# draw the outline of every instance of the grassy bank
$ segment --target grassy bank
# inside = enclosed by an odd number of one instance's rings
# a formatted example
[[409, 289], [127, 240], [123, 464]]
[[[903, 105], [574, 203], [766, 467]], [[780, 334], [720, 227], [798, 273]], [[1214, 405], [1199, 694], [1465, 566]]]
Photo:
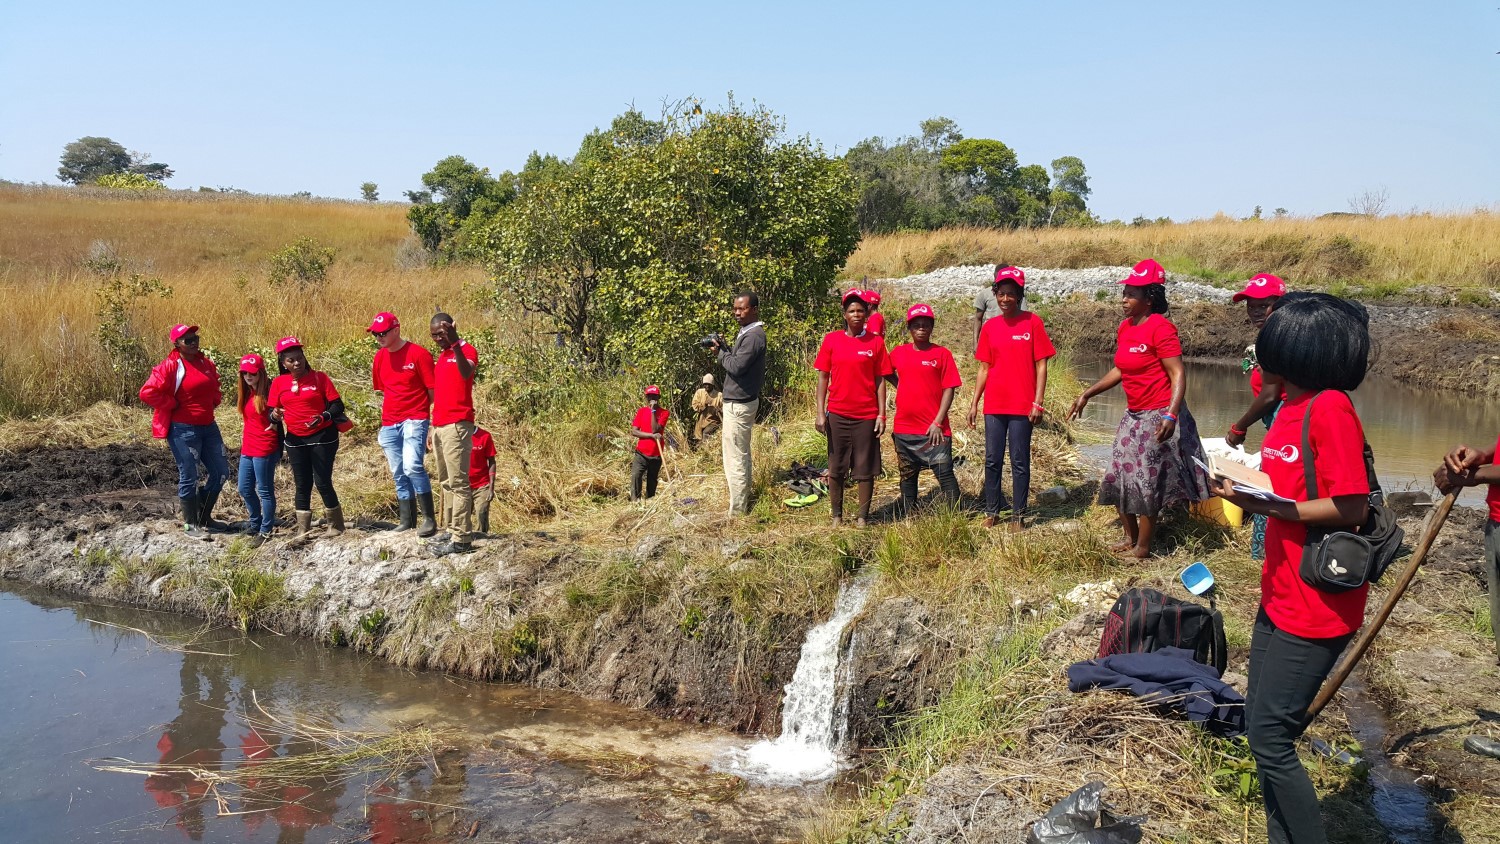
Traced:
[[1170, 270], [1235, 283], [1256, 272], [1275, 272], [1303, 286], [1313, 284], [1368, 296], [1388, 295], [1417, 285], [1474, 290], [1500, 289], [1500, 212], [1478, 211], [1464, 214], [1423, 214], [1374, 218], [1343, 216], [1312, 219], [1246, 220], [1221, 219], [1135, 227], [1108, 227], [1020, 230], [961, 228], [867, 236], [845, 266], [844, 277], [899, 277], [954, 265], [998, 263], [1055, 268], [1128, 265], [1148, 256], [1158, 259]]

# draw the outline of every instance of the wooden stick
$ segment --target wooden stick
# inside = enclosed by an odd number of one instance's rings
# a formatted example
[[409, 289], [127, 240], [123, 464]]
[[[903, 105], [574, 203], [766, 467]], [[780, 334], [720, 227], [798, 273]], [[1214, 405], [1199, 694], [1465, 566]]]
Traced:
[[1429, 519], [1425, 531], [1415, 551], [1374, 618], [1363, 628], [1351, 649], [1322, 688], [1307, 712], [1303, 722], [1306, 729], [1331, 700], [1358, 663], [1388, 619], [1398, 601], [1402, 598], [1446, 521], [1458, 494], [1456, 490], [1443, 498]]

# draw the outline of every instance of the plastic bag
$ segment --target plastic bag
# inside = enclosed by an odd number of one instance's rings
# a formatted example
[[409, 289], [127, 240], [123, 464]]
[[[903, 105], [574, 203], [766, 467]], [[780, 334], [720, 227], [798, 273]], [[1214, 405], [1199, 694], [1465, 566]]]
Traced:
[[1078, 789], [1052, 807], [1043, 818], [1033, 823], [1027, 837], [1028, 844], [1138, 844], [1144, 834], [1140, 825], [1146, 821], [1145, 816], [1119, 816], [1100, 798], [1105, 787], [1103, 782], [1093, 781]]

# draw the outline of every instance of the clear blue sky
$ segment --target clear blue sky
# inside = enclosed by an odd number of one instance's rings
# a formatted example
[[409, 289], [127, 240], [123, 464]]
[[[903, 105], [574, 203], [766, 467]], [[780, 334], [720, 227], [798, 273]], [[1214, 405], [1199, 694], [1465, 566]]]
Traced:
[[230, 185], [258, 192], [354, 197], [367, 179], [395, 200], [443, 155], [460, 154], [493, 170], [518, 169], [532, 149], [571, 156], [583, 135], [633, 103], [651, 116], [665, 99], [755, 100], [784, 116], [792, 133], [810, 135], [836, 153], [869, 136], [911, 134], [924, 117], [948, 115], [971, 137], [996, 137], [1015, 148], [1024, 164], [1081, 156], [1092, 178], [1094, 209], [1105, 217], [1244, 215], [1256, 204], [1303, 214], [1346, 209], [1348, 198], [1368, 189], [1388, 188], [1391, 210], [1467, 208], [1500, 200], [1500, 2], [1142, 2], [710, 3], [206, 2], [12, 2], [0, 4], [0, 178], [53, 183], [62, 146], [83, 135], [105, 135], [174, 167], [173, 188]]

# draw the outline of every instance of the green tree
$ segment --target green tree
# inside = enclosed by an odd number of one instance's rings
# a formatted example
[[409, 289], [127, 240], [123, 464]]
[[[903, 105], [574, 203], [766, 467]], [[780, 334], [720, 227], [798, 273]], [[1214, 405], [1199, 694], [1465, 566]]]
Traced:
[[119, 174], [136, 174], [157, 182], [163, 181], [173, 176], [173, 171], [165, 164], [151, 162], [149, 155], [128, 151], [122, 145], [107, 137], [86, 136], [66, 145], [60, 160], [58, 175], [60, 181], [75, 184], [95, 184], [101, 177]]
[[571, 166], [530, 186], [485, 229], [484, 250], [500, 299], [552, 317], [558, 329], [590, 359], [634, 366], [645, 376], [670, 380], [695, 374], [705, 360], [694, 344], [705, 332], [730, 330], [728, 304], [733, 291], [748, 287], [762, 295], [763, 314], [781, 340], [817, 336], [794, 327], [800, 320], [833, 318], [830, 290], [837, 270], [857, 244], [853, 185], [845, 166], [805, 138], [787, 139], [782, 120], [761, 108], [702, 112], [695, 102], [667, 115], [658, 138], [626, 133], [590, 137]]
[[294, 281], [301, 289], [325, 280], [328, 270], [336, 260], [336, 249], [323, 245], [313, 238], [304, 236], [294, 241], [273, 254], [268, 263], [268, 281], [273, 286], [278, 286], [288, 281]]
[[371, 202], [375, 202], [379, 200], [378, 184], [373, 182], [364, 182], [360, 187], [362, 197], [364, 201]]
[[408, 221], [425, 248], [447, 259], [463, 259], [471, 256], [466, 251], [470, 235], [480, 229], [503, 207], [516, 197], [517, 179], [509, 170], [497, 177], [461, 156], [454, 155], [440, 160], [432, 170], [422, 176], [424, 192], [406, 192], [414, 204], [408, 212]]
[[1093, 222], [1087, 208], [1087, 199], [1091, 192], [1085, 167], [1081, 159], [1074, 156], [1063, 156], [1052, 161], [1052, 179], [1047, 222], [1052, 225], [1084, 225]]

